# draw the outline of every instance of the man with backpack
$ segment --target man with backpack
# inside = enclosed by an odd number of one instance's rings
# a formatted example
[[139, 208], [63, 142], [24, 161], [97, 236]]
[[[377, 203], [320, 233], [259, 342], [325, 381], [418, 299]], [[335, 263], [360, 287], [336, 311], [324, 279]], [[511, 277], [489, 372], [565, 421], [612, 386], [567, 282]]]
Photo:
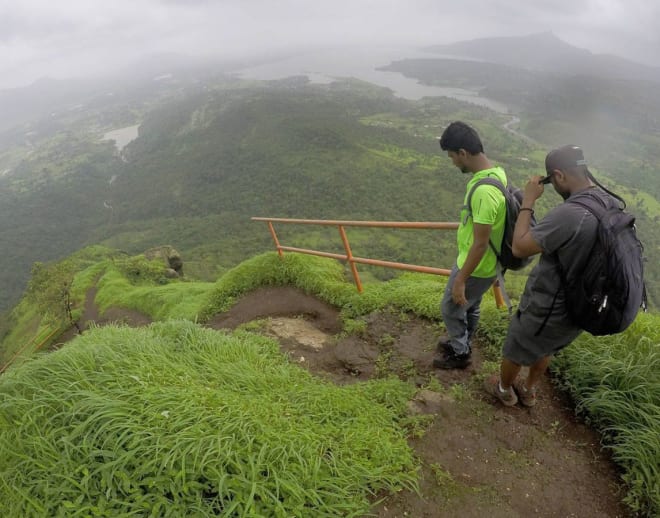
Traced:
[[506, 174], [502, 168], [492, 164], [485, 154], [482, 143], [476, 131], [465, 123], [458, 121], [450, 124], [444, 131], [439, 141], [441, 149], [446, 152], [460, 172], [473, 175], [468, 183], [457, 234], [458, 256], [447, 283], [441, 306], [441, 312], [448, 336], [442, 340], [438, 346], [440, 355], [433, 360], [433, 367], [445, 369], [465, 369], [471, 362], [471, 339], [477, 327], [480, 314], [480, 305], [483, 295], [492, 285], [496, 277], [496, 251], [491, 248], [490, 243], [501, 243], [504, 231], [506, 209], [504, 196], [498, 187], [491, 185], [481, 185], [471, 193], [470, 208], [465, 205], [468, 201], [468, 194], [479, 180], [490, 177], [496, 179], [506, 187], [507, 181]]
[[[644, 299], [641, 245], [635, 235], [634, 218], [622, 210], [620, 197], [600, 186], [588, 169], [582, 150], [576, 146], [569, 145], [550, 151], [545, 160], [547, 177], [533, 176], [525, 186], [522, 204], [515, 227], [512, 246], [515, 256], [526, 257], [541, 253], [540, 260], [529, 275], [517, 312], [512, 318], [504, 344], [500, 373], [485, 380], [485, 390], [508, 407], [520, 401], [523, 406], [532, 407], [536, 402], [536, 385], [546, 369], [553, 355], [571, 343], [585, 328], [594, 334], [609, 334], [622, 331], [632, 321]], [[551, 184], [565, 202], [554, 208], [534, 226], [530, 225], [536, 200], [544, 193], [544, 185]], [[516, 379], [523, 365], [529, 368], [525, 381]], [[605, 292], [614, 285], [621, 290], [609, 296]], [[608, 271], [606, 263], [611, 255], [616, 256]]]

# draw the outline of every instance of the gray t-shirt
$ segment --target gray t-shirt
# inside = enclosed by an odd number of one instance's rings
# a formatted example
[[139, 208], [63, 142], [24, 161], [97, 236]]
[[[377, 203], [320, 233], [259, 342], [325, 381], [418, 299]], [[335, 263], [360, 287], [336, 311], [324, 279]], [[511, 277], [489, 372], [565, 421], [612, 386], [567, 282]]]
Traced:
[[552, 309], [547, 325], [571, 326], [566, 309], [564, 292], [560, 288], [560, 266], [568, 280], [580, 274], [595, 243], [598, 220], [586, 209], [570, 201], [583, 196], [599, 197], [607, 208], [617, 206], [618, 201], [600, 189], [593, 187], [572, 195], [562, 204], [554, 208], [531, 230], [532, 236], [543, 250], [538, 263], [530, 274], [520, 301], [519, 310], [543, 322]]

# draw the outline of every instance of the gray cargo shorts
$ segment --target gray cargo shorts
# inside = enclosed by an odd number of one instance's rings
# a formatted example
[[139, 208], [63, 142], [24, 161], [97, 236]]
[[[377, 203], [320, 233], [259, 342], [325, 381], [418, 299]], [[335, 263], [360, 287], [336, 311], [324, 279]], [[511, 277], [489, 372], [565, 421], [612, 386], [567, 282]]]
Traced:
[[503, 356], [517, 365], [530, 366], [546, 356], [552, 356], [571, 343], [583, 331], [571, 323], [567, 318], [550, 318], [538, 336], [536, 334], [543, 324], [545, 316], [540, 317], [529, 312], [517, 311], [511, 320], [503, 347]]

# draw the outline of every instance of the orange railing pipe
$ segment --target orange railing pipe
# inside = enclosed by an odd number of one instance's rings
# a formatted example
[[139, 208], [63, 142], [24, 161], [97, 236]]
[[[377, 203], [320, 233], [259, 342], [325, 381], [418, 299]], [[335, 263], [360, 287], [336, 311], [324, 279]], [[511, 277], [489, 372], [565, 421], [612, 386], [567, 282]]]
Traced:
[[455, 230], [460, 225], [456, 222], [411, 222], [365, 221], [343, 220], [321, 220], [299, 219], [279, 218], [257, 217], [252, 217], [252, 221], [258, 221], [278, 223], [319, 225], [328, 226], [341, 226], [368, 227], [402, 228], [417, 229], [436, 229]]
[[[416, 265], [365, 258], [351, 256], [351, 261], [358, 263], [405, 270], [439, 275], [449, 276], [452, 270]], [[287, 251], [336, 259], [345, 261], [349, 260], [348, 255], [332, 253], [300, 248], [285, 246], [278, 247], [283, 251]]]
[[[454, 230], [458, 228], [459, 224], [455, 222], [416, 222], [333, 220], [317, 220], [284, 218], [252, 217], [252, 221], [261, 221], [267, 223], [279, 256], [283, 257], [283, 251], [313, 255], [345, 261], [349, 263], [358, 291], [362, 292], [362, 285], [356, 265], [357, 263], [446, 276], [450, 275], [451, 270], [439, 268], [367, 258], [353, 256], [349, 241], [345, 231], [345, 226], [359, 227], [417, 229], [433, 229]], [[281, 244], [275, 231], [273, 223], [297, 224], [331, 226], [337, 226], [346, 254], [340, 254], [287, 246]], [[501, 307], [505, 304], [499, 284], [495, 282], [492, 286], [497, 307]]]
[[346, 258], [349, 263], [351, 270], [355, 280], [358, 291], [362, 293], [362, 286], [357, 269], [355, 260], [353, 256], [345, 229], [343, 225], [339, 225], [340, 236], [342, 240], [346, 253]]

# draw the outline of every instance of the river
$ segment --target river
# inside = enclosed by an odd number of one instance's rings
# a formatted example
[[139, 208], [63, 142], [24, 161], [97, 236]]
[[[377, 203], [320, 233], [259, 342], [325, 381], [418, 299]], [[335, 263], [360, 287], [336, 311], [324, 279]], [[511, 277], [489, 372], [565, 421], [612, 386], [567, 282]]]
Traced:
[[339, 78], [353, 77], [370, 83], [389, 88], [399, 97], [412, 100], [418, 100], [424, 97], [438, 96], [449, 97], [489, 108], [497, 112], [506, 114], [510, 111], [504, 104], [481, 96], [475, 91], [461, 88], [439, 87], [420, 84], [416, 79], [406, 77], [398, 72], [384, 71], [377, 69], [388, 65], [393, 61], [409, 58], [423, 58], [430, 59], [451, 56], [443, 56], [424, 52], [411, 48], [398, 49], [378, 48], [346, 48], [305, 53], [253, 67], [237, 70], [236, 75], [245, 79], [275, 80], [293, 76], [305, 75], [313, 83], [329, 83]]

